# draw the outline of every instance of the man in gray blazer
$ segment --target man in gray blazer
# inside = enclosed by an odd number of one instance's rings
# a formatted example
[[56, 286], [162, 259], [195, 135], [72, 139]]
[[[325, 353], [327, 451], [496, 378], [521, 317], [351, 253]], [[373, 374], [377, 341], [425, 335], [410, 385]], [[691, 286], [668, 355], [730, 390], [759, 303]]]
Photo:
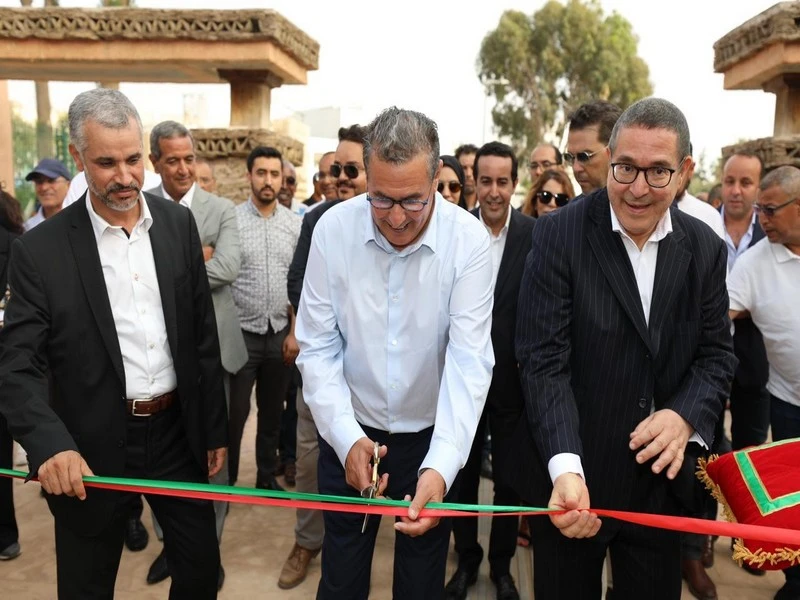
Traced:
[[[161, 185], [146, 192], [175, 201], [191, 210], [197, 225], [203, 247], [206, 270], [210, 285], [218, 332], [222, 364], [226, 374], [224, 380], [226, 399], [229, 404], [229, 375], [235, 373], [246, 363], [248, 355], [229, 285], [238, 277], [240, 265], [239, 237], [234, 205], [231, 201], [204, 191], [195, 181], [195, 156], [192, 136], [186, 127], [174, 121], [164, 121], [153, 127], [150, 136], [150, 159], [162, 179]], [[147, 579], [148, 583], [157, 583], [170, 575], [163, 550], [151, 566]], [[227, 508], [227, 503], [215, 502], [217, 536], [220, 541]], [[211, 483], [229, 485], [227, 461], [221, 472], [211, 479]], [[218, 585], [222, 587], [225, 572], [221, 567]], [[161, 540], [160, 527], [154, 517], [154, 529]]]

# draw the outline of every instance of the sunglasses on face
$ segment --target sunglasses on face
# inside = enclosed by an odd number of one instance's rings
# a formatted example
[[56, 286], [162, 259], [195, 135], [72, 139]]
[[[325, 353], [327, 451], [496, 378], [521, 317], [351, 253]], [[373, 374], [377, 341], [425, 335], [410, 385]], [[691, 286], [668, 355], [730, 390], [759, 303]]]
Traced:
[[573, 164], [576, 160], [581, 163], [587, 163], [595, 155], [600, 151], [591, 152], [587, 152], [583, 151], [574, 154], [567, 152], [563, 153], [563, 159], [569, 164]]
[[[446, 184], [451, 194], [457, 194], [461, 191], [461, 187], [462, 187], [460, 183], [456, 181], [451, 181]], [[437, 186], [437, 191], [441, 194], [443, 191], [445, 186], [445, 182], [440, 181]]]
[[360, 170], [358, 166], [351, 164], [347, 164], [343, 166], [339, 164], [335, 163], [330, 167], [330, 172], [331, 176], [338, 179], [343, 171], [346, 177], [350, 179], [357, 179]]
[[546, 191], [542, 191], [537, 193], [537, 198], [541, 203], [546, 204], [550, 204], [554, 199], [557, 206], [562, 207], [568, 203], [570, 199], [568, 195], [564, 193], [554, 194], [550, 192]]
[[285, 179], [286, 184], [292, 186], [296, 184], [296, 178], [292, 176], [286, 176]]
[[770, 218], [774, 217], [777, 212], [783, 208], [791, 204], [797, 200], [797, 198], [793, 198], [788, 201], [784, 203], [777, 206], [765, 206], [758, 204], [754, 204], [753, 207], [756, 213], [765, 215], [766, 217]]

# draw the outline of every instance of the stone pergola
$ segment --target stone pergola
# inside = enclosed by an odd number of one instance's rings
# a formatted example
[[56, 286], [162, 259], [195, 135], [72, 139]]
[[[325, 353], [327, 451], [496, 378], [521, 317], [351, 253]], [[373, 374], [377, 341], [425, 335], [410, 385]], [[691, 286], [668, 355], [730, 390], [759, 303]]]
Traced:
[[782, 165], [792, 165], [800, 167], [800, 2], [782, 2], [761, 13], [730, 32], [714, 44], [715, 56], [714, 67], [716, 72], [724, 74], [724, 90], [753, 90], [758, 89], [776, 94], [776, 101], [773, 136], [722, 148], [723, 161], [739, 149], [753, 151], [761, 157], [767, 170]]
[[[271, 90], [283, 84], [307, 84], [307, 72], [318, 68], [319, 44], [275, 11], [267, 10], [172, 10], [117, 8], [86, 9], [44, 8], [0, 8], [0, 80], [14, 79], [60, 81], [200, 83], [229, 83], [231, 91], [230, 129], [193, 129], [198, 155], [214, 163], [221, 195], [240, 200], [247, 197], [244, 160], [251, 150], [258, 145], [273, 145], [297, 166], [303, 162], [303, 147], [300, 142], [270, 130], [270, 110]], [[9, 156], [8, 150], [0, 134], [0, 154]]]

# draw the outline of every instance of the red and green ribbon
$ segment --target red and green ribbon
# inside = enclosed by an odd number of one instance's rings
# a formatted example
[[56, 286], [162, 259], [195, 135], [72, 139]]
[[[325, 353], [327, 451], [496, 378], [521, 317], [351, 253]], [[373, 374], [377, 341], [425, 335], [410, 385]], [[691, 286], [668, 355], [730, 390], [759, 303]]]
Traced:
[[[91, 476], [82, 478], [87, 487], [135, 493], [148, 494], [266, 506], [322, 510], [350, 513], [382, 515], [398, 517], [407, 516], [410, 502], [406, 501], [304, 493], [218, 485], [168, 481]], [[800, 530], [653, 514], [591, 508], [598, 516], [613, 518], [631, 523], [688, 533], [723, 536], [788, 545], [800, 545]], [[560, 514], [565, 511], [533, 507], [483, 505], [452, 503], [429, 503], [420, 513], [420, 517], [444, 517], [535, 516]], [[0, 476], [25, 479], [28, 473], [0, 468]]]

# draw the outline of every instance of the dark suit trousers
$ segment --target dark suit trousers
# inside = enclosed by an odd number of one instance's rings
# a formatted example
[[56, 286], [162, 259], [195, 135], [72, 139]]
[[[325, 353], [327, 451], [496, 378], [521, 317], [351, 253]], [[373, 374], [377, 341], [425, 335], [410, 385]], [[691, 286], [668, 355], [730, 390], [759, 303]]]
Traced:
[[767, 438], [770, 418], [770, 395], [765, 386], [742, 386], [734, 378], [730, 395], [731, 429], [732, 450], [737, 450], [765, 443]]
[[[322, 549], [322, 574], [317, 594], [317, 600], [366, 600], [370, 592], [370, 576], [373, 553], [381, 518], [377, 515], [370, 515], [365, 533], [361, 533], [365, 515], [324, 511], [325, 534]], [[392, 593], [394, 599], [441, 600], [444, 595], [444, 582], [451, 525], [450, 519], [442, 519], [438, 525], [417, 538], [396, 532]], [[417, 433], [393, 434], [363, 426], [361, 427], [370, 439], [388, 447], [388, 454], [380, 461], [380, 473], [389, 473], [387, 496], [396, 499], [415, 494], [419, 467], [428, 451], [433, 431], [432, 427]], [[344, 469], [332, 447], [320, 438], [319, 445], [318, 481], [320, 493], [356, 497], [360, 494], [346, 483]], [[381, 581], [378, 585], [385, 589], [389, 583]]]
[[254, 383], [256, 387], [257, 422], [256, 443], [257, 486], [267, 484], [274, 475], [277, 463], [281, 418], [291, 371], [283, 362], [282, 345], [289, 331], [289, 326], [277, 332], [269, 331], [262, 335], [242, 330], [248, 353], [248, 361], [242, 369], [231, 377], [231, 397], [229, 423], [229, 470], [231, 486], [237, 482], [240, 460], [242, 435], [250, 410], [250, 399]]
[[[519, 410], [503, 411], [487, 404], [479, 424], [466, 465], [460, 472], [454, 485], [455, 502], [470, 504], [477, 504], [485, 429], [488, 425], [492, 442], [492, 469], [494, 476], [494, 505], [519, 505], [519, 496], [499, 478], [506, 469], [504, 462], [512, 459], [510, 441], [520, 417]], [[489, 546], [489, 560], [491, 573], [496, 577], [510, 573], [510, 563], [515, 553], [518, 527], [518, 516], [504, 517], [496, 516], [492, 518]], [[475, 572], [479, 567], [483, 557], [483, 550], [478, 541], [478, 517], [463, 517], [454, 520], [453, 531], [456, 551], [459, 557], [459, 567]]]
[[[212, 502], [146, 494], [146, 498], [164, 530], [164, 547], [172, 578], [169, 596], [171, 600], [215, 599], [217, 595], [217, 579], [220, 563]], [[114, 595], [114, 586], [122, 550], [125, 522], [130, 513], [129, 502], [120, 502], [114, 516], [105, 529], [95, 538], [84, 535], [56, 519], [55, 528], [59, 600], [111, 599]], [[151, 417], [127, 417], [127, 451], [125, 477], [184, 481], [199, 483], [207, 481], [207, 477], [191, 454], [180, 415], [180, 406], [176, 403], [169, 408]]]
[[[773, 441], [780, 441], [786, 439], [796, 438], [800, 437], [800, 407], [786, 402], [780, 399], [775, 396], [771, 395], [771, 421]], [[783, 570], [790, 592], [796, 596], [800, 596], [800, 565], [797, 565]]]
[[[679, 600], [681, 596], [680, 551], [680, 533], [625, 523], [605, 517], [596, 537], [584, 539], [568, 539], [558, 531], [547, 516], [529, 517], [534, 559], [534, 591], [536, 600], [600, 600], [602, 593], [601, 576], [606, 554], [610, 550], [614, 600]], [[646, 478], [640, 482], [639, 500], [633, 510], [665, 514], [678, 514], [677, 503], [667, 491], [667, 480], [663, 475], [659, 478]]]
[[[0, 552], [18, 540], [18, 532], [13, 499], [13, 479], [0, 476]], [[0, 415], [0, 468], [13, 469], [13, 439], [8, 431], [5, 419]]]

